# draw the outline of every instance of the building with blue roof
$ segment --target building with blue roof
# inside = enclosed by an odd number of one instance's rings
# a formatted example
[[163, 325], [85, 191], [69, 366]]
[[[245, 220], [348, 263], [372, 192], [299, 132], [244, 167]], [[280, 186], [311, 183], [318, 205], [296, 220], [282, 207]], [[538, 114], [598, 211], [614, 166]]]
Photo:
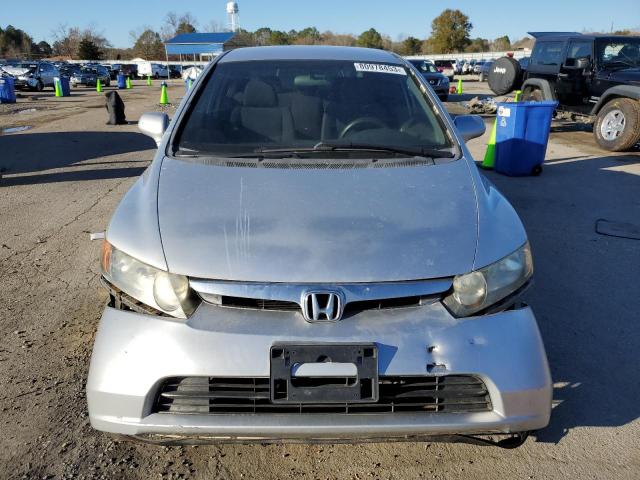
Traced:
[[180, 34], [169, 40], [164, 43], [167, 56], [172, 55], [179, 55], [180, 57], [188, 55], [193, 55], [194, 61], [197, 54], [201, 60], [203, 56], [211, 58], [221, 53], [227, 48], [235, 34], [232, 32], [219, 32], [215, 33], [188, 33]]

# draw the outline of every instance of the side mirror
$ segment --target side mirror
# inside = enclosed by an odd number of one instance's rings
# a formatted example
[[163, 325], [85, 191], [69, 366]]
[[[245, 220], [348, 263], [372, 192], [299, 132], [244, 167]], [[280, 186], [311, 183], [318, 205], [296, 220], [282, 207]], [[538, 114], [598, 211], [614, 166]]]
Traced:
[[584, 58], [580, 58], [576, 59], [576, 66], [575, 64], [576, 69], [583, 70], [588, 68], [590, 63], [589, 58], [587, 57], [582, 57]]
[[565, 69], [574, 70], [584, 70], [588, 68], [590, 64], [590, 60], [589, 57], [582, 57], [580, 58], [570, 59], [566, 59], [564, 66]]
[[480, 116], [476, 115], [461, 115], [454, 118], [454, 123], [458, 131], [465, 141], [465, 142], [483, 135], [486, 129], [484, 122]]
[[153, 112], [142, 114], [138, 123], [138, 127], [141, 132], [155, 140], [157, 145], [159, 145], [166, 130], [169, 124], [169, 119], [166, 113]]

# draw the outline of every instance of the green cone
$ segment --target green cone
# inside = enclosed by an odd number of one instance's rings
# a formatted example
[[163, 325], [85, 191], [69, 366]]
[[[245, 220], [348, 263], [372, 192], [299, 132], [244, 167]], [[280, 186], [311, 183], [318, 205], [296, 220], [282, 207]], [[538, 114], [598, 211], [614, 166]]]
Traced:
[[494, 168], [495, 160], [495, 150], [496, 138], [497, 120], [497, 116], [491, 131], [490, 137], [481, 167], [485, 169], [490, 169]]
[[169, 104], [168, 96], [167, 91], [167, 87], [165, 83], [163, 82], [161, 90], [160, 105], [165, 105]]

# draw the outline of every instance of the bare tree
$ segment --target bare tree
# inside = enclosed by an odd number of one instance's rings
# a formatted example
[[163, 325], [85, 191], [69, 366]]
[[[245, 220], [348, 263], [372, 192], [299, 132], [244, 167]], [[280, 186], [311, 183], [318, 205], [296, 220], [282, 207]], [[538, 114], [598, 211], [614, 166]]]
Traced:
[[171, 11], [165, 17], [165, 22], [160, 30], [160, 34], [163, 40], [169, 39], [180, 33], [193, 32], [195, 31], [198, 24], [197, 20], [194, 15], [189, 12], [179, 15], [175, 12]]
[[53, 54], [73, 58], [77, 57], [80, 44], [83, 40], [93, 43], [99, 50], [104, 51], [112, 46], [101, 31], [98, 31], [96, 25], [90, 25], [83, 30], [78, 26], [70, 27], [66, 24], [61, 24], [51, 33], [54, 40], [53, 47]]
[[227, 25], [214, 19], [208, 23], [203, 26], [203, 31], [208, 32], [222, 32], [229, 31], [229, 29]]

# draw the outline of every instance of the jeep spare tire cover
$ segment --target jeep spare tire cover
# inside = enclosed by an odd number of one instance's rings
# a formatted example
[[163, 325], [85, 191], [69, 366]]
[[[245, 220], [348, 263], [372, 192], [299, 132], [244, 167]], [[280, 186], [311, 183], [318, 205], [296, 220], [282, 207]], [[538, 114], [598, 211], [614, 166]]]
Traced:
[[488, 83], [491, 90], [497, 95], [504, 95], [520, 87], [522, 82], [522, 70], [519, 62], [511, 57], [501, 57], [494, 62], [491, 66], [488, 75]]

